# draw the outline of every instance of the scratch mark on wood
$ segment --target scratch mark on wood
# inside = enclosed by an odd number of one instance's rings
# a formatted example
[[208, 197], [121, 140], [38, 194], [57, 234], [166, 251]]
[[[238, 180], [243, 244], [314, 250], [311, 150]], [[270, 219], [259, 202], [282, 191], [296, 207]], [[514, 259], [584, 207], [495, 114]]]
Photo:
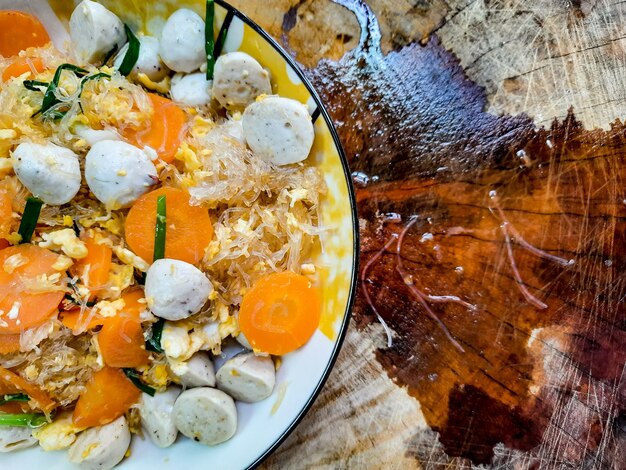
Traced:
[[462, 353], [466, 351], [452, 335], [446, 326], [437, 315], [433, 311], [425, 300], [426, 295], [415, 286], [412, 276], [408, 274], [403, 265], [401, 254], [402, 245], [406, 234], [411, 227], [417, 222], [417, 217], [413, 216], [403, 229], [398, 239], [396, 250], [396, 270], [411, 293], [424, 309], [428, 315], [437, 325], [443, 332], [448, 340]]
[[387, 347], [391, 347], [393, 344], [393, 339], [392, 332], [383, 318], [378, 311], [370, 296], [367, 286], [368, 279], [367, 278], [369, 271], [372, 266], [388, 249], [397, 239], [397, 234], [393, 234], [384, 245], [365, 265], [360, 274], [360, 281], [362, 290], [368, 304], [376, 316], [383, 328], [387, 336]]

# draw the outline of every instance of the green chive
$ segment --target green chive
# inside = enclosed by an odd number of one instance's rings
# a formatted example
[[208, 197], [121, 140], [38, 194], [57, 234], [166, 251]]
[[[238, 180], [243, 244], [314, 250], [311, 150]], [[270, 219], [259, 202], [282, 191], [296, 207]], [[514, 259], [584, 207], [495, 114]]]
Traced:
[[132, 31], [129, 26], [125, 24], [124, 26], [127, 37], [129, 42], [129, 46], [127, 51], [119, 68], [119, 73], [125, 76], [130, 74], [137, 61], [139, 57], [140, 45], [139, 41]]
[[[56, 71], [52, 81], [47, 87], [42, 103], [42, 108], [31, 117], [37, 116], [39, 114], [43, 114], [50, 110], [56, 104], [60, 103], [55, 94], [57, 88], [63, 71], [68, 70], [74, 72], [79, 77], [86, 75], [88, 71], [72, 64], [67, 64], [67, 63], [59, 66]], [[54, 118], [61, 117], [66, 114], [57, 111], [53, 115]]]
[[0, 426], [14, 426], [25, 427], [38, 428], [49, 422], [45, 415], [39, 414], [16, 414], [0, 413]]
[[46, 90], [42, 90], [42, 88], [46, 89], [49, 85], [49, 83], [45, 82], [38, 81], [32, 80], [24, 80], [23, 84], [26, 89], [33, 91], [43, 92]]
[[156, 261], [165, 257], [166, 229], [166, 195], [160, 195], [157, 200], [157, 210], [155, 232], [155, 242], [153, 256], [153, 261]]
[[101, 72], [96, 74], [87, 76], [81, 79], [80, 85], [80, 89], [78, 97], [79, 101], [79, 106], [81, 110], [81, 112], [84, 112], [82, 107], [82, 103], [80, 101], [85, 84], [89, 81], [102, 78], [111, 78], [111, 75]]
[[[214, 54], [213, 54], [216, 59], [220, 55], [226, 41], [227, 36], [229, 31], [228, 25], [224, 24], [221, 28], [214, 48]], [[225, 23], [229, 22], [228, 17], [225, 19]]]
[[205, 30], [205, 50], [207, 58], [207, 63], [206, 80], [212, 80], [213, 78], [215, 62], [215, 45], [213, 27], [214, 23], [215, 11], [214, 0], [207, 0], [206, 3]]
[[30, 243], [33, 234], [37, 224], [43, 202], [37, 198], [29, 197], [27, 200], [18, 232], [21, 236], [21, 243]]
[[1, 398], [0, 399], [0, 406], [10, 402], [26, 402], [30, 400], [30, 397], [25, 394], [20, 393], [16, 394], [6, 394]]
[[146, 385], [140, 380], [140, 376], [134, 369], [130, 368], [123, 368], [123, 372], [136, 387], [143, 392], [151, 396], [155, 395], [156, 391], [155, 389]]
[[57, 88], [63, 71], [68, 70], [74, 72], [77, 76], [81, 77], [87, 74], [88, 71], [75, 65], [66, 63], [59, 66], [56, 71], [52, 81], [48, 86], [43, 99], [41, 113], [45, 113], [52, 107], [60, 102], [56, 97], [55, 92]]
[[134, 277], [135, 281], [138, 285], [145, 285], [146, 274], [138, 271], [135, 271]]
[[102, 78], [111, 78], [111, 75], [101, 72], [96, 74], [87, 76], [81, 79], [80, 86], [79, 99], [82, 94], [83, 89], [86, 83], [89, 81]]
[[[77, 301], [75, 297], [68, 293], [67, 292], [64, 296], [64, 300], [65, 300], [77, 306], [78, 306], [82, 305]], [[91, 307], [95, 306], [97, 302], [93, 301], [88, 301], [86, 302], [85, 303], [86, 307]]]
[[109, 61], [115, 54], [118, 50], [118, 46], [116, 43], [111, 50], [107, 53], [103, 61], [103, 64], [106, 65]]
[[146, 348], [147, 350], [159, 353], [163, 353], [164, 351], [161, 345], [161, 341], [164, 324], [165, 320], [160, 318], [152, 327], [152, 334], [150, 338], [146, 342]]

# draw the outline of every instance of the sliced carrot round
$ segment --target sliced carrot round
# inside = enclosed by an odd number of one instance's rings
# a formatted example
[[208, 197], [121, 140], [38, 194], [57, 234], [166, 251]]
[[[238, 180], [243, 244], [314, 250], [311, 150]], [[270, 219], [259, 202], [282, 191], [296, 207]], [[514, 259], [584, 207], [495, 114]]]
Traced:
[[0, 238], [4, 238], [8, 237], [11, 231], [12, 219], [12, 200], [10, 194], [5, 190], [0, 189]]
[[72, 275], [79, 276], [90, 290], [92, 294], [96, 295], [106, 288], [109, 280], [109, 275], [112, 264], [112, 250], [108, 245], [98, 243], [91, 237], [84, 235], [80, 238], [86, 245], [88, 252], [87, 256], [79, 260], [71, 267], [70, 271]]
[[21, 51], [31, 47], [40, 47], [50, 43], [50, 37], [40, 21], [34, 16], [21, 11], [3, 10], [0, 13], [0, 55], [7, 57], [16, 55]]
[[[20, 350], [21, 344], [21, 334], [0, 334], [0, 354], [9, 354], [21, 351]], [[39, 342], [43, 341], [42, 338]], [[39, 344], [38, 342], [35, 346]]]
[[184, 111], [173, 103], [172, 101], [155, 94], [148, 94], [153, 107], [154, 112], [151, 120], [146, 127], [137, 131], [133, 130], [128, 130], [124, 132], [124, 137], [128, 139], [132, 143], [140, 147], [148, 146], [155, 150], [160, 158], [168, 163], [172, 162], [184, 136], [186, 119]]
[[139, 320], [141, 313], [147, 309], [147, 305], [145, 301], [145, 296], [143, 288], [131, 288], [124, 292], [122, 296], [125, 302], [124, 309], [122, 313], [127, 317]]
[[31, 77], [34, 74], [40, 73], [44, 71], [45, 67], [41, 59], [36, 57], [35, 58], [25, 57], [17, 57], [3, 70], [2, 77], [4, 83], [12, 78], [18, 77], [26, 73], [29, 73]]
[[318, 327], [320, 319], [320, 304], [319, 295], [309, 279], [304, 276], [289, 271], [271, 274], [257, 281], [251, 289], [244, 295], [239, 314], [239, 327], [254, 349], [271, 354], [280, 355], [290, 352], [304, 345], [310, 338]]
[[103, 369], [94, 373], [76, 404], [73, 415], [73, 423], [79, 427], [86, 428], [108, 424], [124, 414], [129, 408], [139, 400], [141, 392], [132, 383], [121, 370], [105, 366]]
[[23, 412], [22, 403], [25, 403], [23, 402], [9, 402], [4, 405], [0, 405], [0, 412], [12, 414], [19, 414]]
[[136, 368], [149, 364], [149, 355], [145, 348], [145, 342], [139, 314], [146, 309], [146, 303], [142, 304], [138, 301], [144, 297], [142, 289], [129, 291], [122, 296], [125, 302], [125, 307], [117, 316], [104, 319], [103, 327], [98, 336], [98, 343], [104, 362], [111, 367], [119, 367]]
[[[112, 317], [105, 317], [96, 314], [92, 315], [92, 308], [87, 308], [82, 314], [80, 308], [76, 307], [68, 311], [62, 311], [60, 314], [60, 320], [65, 326], [73, 330], [74, 334], [79, 334], [87, 330], [91, 330], [106, 324]], [[133, 289], [124, 293], [122, 297], [126, 303], [122, 314], [124, 317], [133, 319], [139, 321], [141, 313], [147, 308], [145, 302], [140, 302], [144, 297], [144, 293], [142, 289]]]
[[37, 386], [11, 371], [7, 369], [0, 367], [0, 395], [18, 393], [23, 393], [29, 396], [36, 407], [47, 413], [51, 411], [56, 407], [56, 403], [43, 391]]
[[189, 193], [180, 189], [164, 187], [146, 194], [137, 200], [128, 213], [125, 225], [125, 236], [128, 246], [139, 256], [147, 262], [152, 262], [155, 242], [155, 232], [158, 196], [166, 195], [166, 233], [165, 254], [166, 258], [176, 259], [195, 264], [201, 260], [213, 236], [212, 224], [207, 210], [199, 206], [191, 206]]
[[[36, 245], [20, 245], [6, 248], [0, 251], [0, 309], [3, 313], [0, 325], [0, 334], [15, 333], [40, 325], [51, 317], [56, 311], [64, 296], [63, 292], [56, 291], [39, 293], [29, 293], [27, 284], [37, 284], [37, 278], [43, 275], [50, 276], [59, 272], [54, 267], [60, 256]], [[11, 266], [12, 262], [6, 263], [9, 258], [16, 255], [19, 262], [8, 272], [6, 268]]]
[[69, 311], [62, 311], [59, 316], [63, 325], [72, 330], [74, 334], [79, 334], [87, 330], [91, 330], [103, 325], [104, 323], [104, 317], [97, 315], [91, 315], [92, 309], [88, 308], [83, 312], [81, 314], [81, 309], [77, 307]]
[[9, 354], [19, 352], [20, 348], [20, 342], [21, 334], [0, 334], [0, 354]]

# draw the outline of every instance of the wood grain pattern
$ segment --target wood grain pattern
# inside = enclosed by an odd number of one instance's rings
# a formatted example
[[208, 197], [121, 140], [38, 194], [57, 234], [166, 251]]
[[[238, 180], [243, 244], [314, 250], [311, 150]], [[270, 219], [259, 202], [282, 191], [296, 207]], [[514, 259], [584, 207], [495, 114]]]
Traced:
[[[387, 241], [392, 241], [366, 276], [373, 301], [394, 331], [394, 347], [386, 348], [384, 334], [363, 296], [358, 301], [353, 325], [337, 365], [315, 407], [265, 466], [285, 468], [467, 468], [482, 463], [494, 468], [623, 468], [626, 461], [626, 417], [624, 279], [626, 200], [624, 185], [625, 128], [615, 119], [623, 115], [623, 6], [621, 2], [464, 1], [434, 2], [377, 1], [271, 1], [271, 8], [245, 1], [240, 6], [289, 47], [302, 63], [329, 105], [357, 176], [364, 262], [377, 255]], [[441, 328], [411, 290], [411, 285], [427, 295], [456, 295], [477, 309], [454, 303], [425, 303], [443, 324]], [[404, 235], [399, 255], [409, 278], [398, 275], [397, 238], [414, 215], [420, 216]], [[561, 118], [551, 129], [535, 133], [532, 118], [494, 115], [525, 112], [540, 124]], [[446, 335], [444, 327], [464, 351], [460, 352]], [[486, 95], [467, 78], [486, 87]], [[598, 125], [607, 131], [585, 131]], [[438, 39], [424, 40], [434, 30]], [[576, 118], [566, 112], [573, 104]]]

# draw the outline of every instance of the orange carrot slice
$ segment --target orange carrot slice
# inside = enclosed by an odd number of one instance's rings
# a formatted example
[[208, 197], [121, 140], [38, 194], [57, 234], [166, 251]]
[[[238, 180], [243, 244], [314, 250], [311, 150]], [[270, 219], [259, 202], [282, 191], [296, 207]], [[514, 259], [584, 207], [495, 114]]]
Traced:
[[85, 428], [104, 425], [113, 421], [124, 414], [129, 408], [139, 400], [141, 393], [124, 374], [121, 370], [105, 366], [101, 371], [95, 372], [76, 404], [73, 415], [73, 424]]
[[81, 308], [76, 308], [69, 311], [60, 312], [60, 319], [63, 325], [71, 329], [76, 335], [86, 330], [91, 330], [104, 325], [104, 316], [96, 315], [90, 317], [91, 309], [87, 308], [81, 315]]
[[0, 238], [4, 238], [8, 237], [11, 231], [12, 219], [12, 199], [9, 193], [5, 190], [0, 189]]
[[104, 362], [111, 367], [123, 367], [134, 368], [149, 364], [149, 354], [145, 348], [145, 343], [139, 315], [147, 306], [138, 302], [144, 297], [143, 290], [137, 289], [125, 293], [123, 297], [126, 305], [123, 311], [115, 317], [105, 318], [103, 327], [98, 336], [98, 342]]
[[[76, 332], [80, 326], [83, 329], [93, 329], [99, 326], [103, 326], [112, 317], [103, 317], [99, 315], [90, 315], [92, 309], [87, 308], [83, 313], [81, 318], [81, 308], [74, 308], [68, 311], [64, 311], [60, 313], [60, 319], [63, 324]], [[145, 303], [139, 301], [145, 297], [142, 289], [133, 289], [124, 293], [122, 297], [125, 301], [125, 307], [122, 313], [127, 317], [139, 320], [141, 313], [147, 308]], [[88, 325], [83, 323], [89, 319]]]
[[4, 405], [0, 405], [0, 412], [14, 414], [19, 414], [23, 412], [22, 406], [20, 402], [9, 402]]
[[109, 279], [109, 274], [112, 263], [112, 249], [108, 246], [103, 244], [99, 244], [91, 237], [85, 235], [80, 238], [85, 244], [89, 254], [84, 258], [79, 260], [71, 267], [70, 271], [72, 275], [79, 276], [90, 290], [92, 294], [97, 295], [106, 287]]
[[20, 348], [20, 339], [21, 335], [17, 334], [0, 334], [0, 354], [9, 354], [19, 352]]
[[31, 76], [35, 73], [40, 73], [44, 71], [45, 67], [41, 59], [36, 57], [35, 58], [23, 57], [16, 57], [5, 69], [2, 74], [2, 78], [4, 82], [27, 73]]
[[0, 367], [0, 395], [18, 393], [23, 393], [29, 396], [32, 399], [30, 403], [45, 412], [48, 413], [56, 407], [56, 403], [43, 391], [37, 386], [11, 371], [7, 369]]
[[293, 351], [306, 343], [317, 329], [320, 318], [320, 304], [319, 295], [309, 279], [304, 276], [291, 272], [273, 273], [257, 281], [254, 285], [243, 297], [239, 314], [239, 324], [241, 330], [255, 350], [259, 350], [270, 354], [281, 355]]
[[[36, 278], [44, 274], [49, 276], [59, 272], [53, 266], [58, 260], [59, 256], [46, 249], [33, 245], [20, 245], [6, 248], [0, 251], [0, 308], [4, 313], [1, 318], [0, 334], [16, 333], [40, 325], [50, 318], [56, 311], [64, 295], [63, 292], [56, 291], [40, 293], [29, 293], [24, 284], [28, 281], [36, 284]], [[14, 255], [18, 255], [25, 263], [16, 267], [11, 273], [5, 269], [5, 261]]]
[[34, 16], [20, 11], [4, 10], [0, 12], [0, 56], [9, 57], [16, 55], [21, 51], [30, 47], [40, 47], [50, 43], [50, 38], [42, 23]]
[[160, 195], [166, 195], [166, 235], [165, 254], [166, 258], [176, 259], [195, 264], [201, 260], [213, 236], [212, 224], [207, 210], [199, 206], [191, 206], [189, 194], [180, 189], [166, 187], [150, 192], [139, 198], [130, 210], [125, 223], [125, 235], [127, 244], [135, 253], [147, 262], [152, 262], [155, 239], [156, 213], [157, 200]]
[[182, 141], [184, 135], [186, 119], [184, 111], [171, 101], [156, 94], [148, 94], [154, 109], [153, 117], [148, 126], [138, 131], [130, 130], [124, 132], [124, 137], [134, 144], [140, 147], [148, 146], [155, 150], [161, 159], [168, 163], [172, 162], [175, 154]]

